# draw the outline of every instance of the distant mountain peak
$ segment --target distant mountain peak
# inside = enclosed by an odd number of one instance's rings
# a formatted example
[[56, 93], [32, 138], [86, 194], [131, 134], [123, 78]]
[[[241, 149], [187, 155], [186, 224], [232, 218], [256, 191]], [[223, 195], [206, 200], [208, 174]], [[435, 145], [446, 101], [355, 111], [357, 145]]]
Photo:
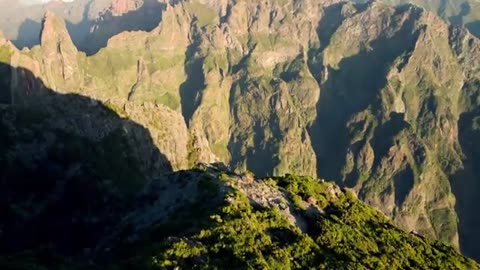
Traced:
[[[41, 39], [41, 44], [44, 49], [50, 48], [56, 50], [57, 44], [61, 43], [71, 48], [75, 48], [76, 49], [67, 30], [65, 22], [61, 17], [57, 16], [53, 11], [47, 10], [44, 16], [42, 24]], [[56, 47], [51, 48], [52, 44]], [[55, 41], [53, 44], [50, 42]]]

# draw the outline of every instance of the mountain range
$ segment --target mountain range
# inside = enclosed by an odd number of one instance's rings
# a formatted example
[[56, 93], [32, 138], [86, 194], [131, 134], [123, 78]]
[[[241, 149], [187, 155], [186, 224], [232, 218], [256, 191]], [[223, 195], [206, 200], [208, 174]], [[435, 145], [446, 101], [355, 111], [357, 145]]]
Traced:
[[54, 12], [66, 21], [66, 26], [75, 45], [82, 51], [93, 54], [106, 45], [108, 38], [123, 31], [142, 30], [151, 30], [157, 26], [160, 20], [161, 11], [164, 7], [164, 3], [156, 0], [88, 0], [62, 1], [58, 0], [50, 1], [36, 1], [0, 0], [0, 29], [4, 30], [4, 35], [19, 48], [26, 47], [30, 48], [39, 44], [43, 18], [46, 11]]
[[[429, 11], [434, 12], [445, 20], [454, 25], [464, 25], [470, 32], [478, 37], [480, 34], [480, 28], [479, 24], [480, 18], [480, 3], [476, 0], [400, 0], [383, 0], [384, 3], [392, 5], [400, 5], [410, 3], [424, 8]], [[355, 0], [355, 2], [359, 3], [368, 2], [363, 0]]]
[[[160, 22], [159, 14], [165, 3], [175, 3], [175, 1], [157, 0], [75, 0], [66, 1], [58, 0], [33, 1], [27, 0], [0, 0], [0, 27], [8, 39], [12, 40], [18, 48], [31, 47], [39, 44], [39, 37], [41, 29], [41, 23], [44, 13], [48, 10], [52, 10], [66, 20], [68, 30], [77, 48], [90, 54], [97, 52], [101, 47], [105, 46], [108, 38], [123, 31], [130, 30], [141, 30], [150, 31]], [[475, 0], [436, 0], [432, 1], [420, 0], [383, 0], [384, 3], [397, 6], [409, 3], [417, 5], [435, 13], [450, 23], [458, 26], [465, 25], [471, 33], [478, 37], [480, 33], [480, 4]], [[365, 3], [369, 0], [350, 0], [355, 3]], [[148, 3], [147, 7], [144, 7], [143, 2]], [[130, 14], [121, 18], [126, 12]], [[92, 32], [96, 32], [93, 36], [89, 36]], [[109, 25], [104, 25], [107, 20]]]
[[[0, 101], [8, 111], [14, 107], [15, 113], [3, 113], [4, 151], [0, 161], [7, 172], [5, 179], [24, 179], [29, 187], [37, 169], [49, 176], [52, 190], [69, 190], [54, 182], [70, 183], [72, 179], [102, 179], [100, 187], [87, 188], [84, 194], [108, 192], [104, 199], [112, 208], [95, 208], [99, 201], [78, 210], [72, 220], [92, 210], [93, 221], [85, 228], [85, 246], [98, 245], [93, 234], [108, 231], [129, 206], [123, 197], [156, 179], [166, 182], [164, 174], [190, 169], [197, 163], [223, 163], [235, 173], [250, 171], [267, 179], [288, 174], [303, 175], [333, 181], [342, 188], [349, 188], [359, 199], [382, 212], [403, 230], [443, 242], [478, 260], [480, 255], [477, 245], [480, 235], [476, 206], [479, 202], [480, 135], [479, 84], [480, 41], [460, 24], [468, 23], [464, 14], [460, 23], [452, 25], [433, 12], [410, 4], [390, 5], [382, 1], [363, 3], [305, 0], [236, 1], [232, 0], [192, 0], [160, 3], [145, 9], [156, 14], [155, 20], [134, 11], [147, 7], [148, 1], [132, 6], [133, 13], [108, 11], [110, 15], [100, 16], [87, 36], [98, 42], [86, 52], [78, 49], [68, 31], [69, 23], [51, 11], [47, 11], [42, 21], [40, 45], [19, 51], [12, 42], [0, 36]], [[67, 195], [37, 197], [27, 192], [17, 196], [18, 186], [13, 185], [4, 205], [16, 205], [9, 227], [26, 223], [14, 235], [21, 235], [37, 216], [42, 222], [50, 217], [41, 206], [31, 206], [37, 199], [47, 205]], [[139, 23], [137, 28], [119, 27], [113, 18]], [[441, 15], [450, 20], [458, 13], [445, 4]], [[196, 240], [182, 239], [174, 247], [194, 245]], [[288, 190], [288, 185], [278, 179], [277, 186]], [[24, 166], [33, 173], [19, 175]], [[22, 247], [31, 245], [27, 237]], [[147, 17], [139, 22], [136, 16]]]

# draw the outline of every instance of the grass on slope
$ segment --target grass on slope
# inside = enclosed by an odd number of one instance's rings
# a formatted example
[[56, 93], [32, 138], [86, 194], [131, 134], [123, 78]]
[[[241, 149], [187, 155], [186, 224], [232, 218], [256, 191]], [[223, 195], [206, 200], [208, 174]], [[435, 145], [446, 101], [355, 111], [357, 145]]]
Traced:
[[[142, 262], [142, 267], [135, 267], [132, 260], [123, 261], [111, 269], [145, 269], [304, 269], [308, 268], [319, 269], [479, 269], [474, 261], [464, 258], [453, 249], [438, 242], [427, 240], [413, 234], [406, 233], [394, 227], [392, 223], [379, 212], [363, 204], [349, 191], [337, 191], [332, 184], [320, 182], [316, 179], [305, 177], [289, 176], [265, 180], [270, 185], [277, 186], [291, 197], [298, 207], [297, 211], [308, 221], [308, 232], [303, 232], [293, 226], [284, 218], [279, 208], [267, 209], [254, 206], [241, 190], [233, 190], [227, 197], [227, 204], [215, 213], [210, 214], [210, 221], [193, 231], [187, 230], [165, 238], [158, 250], [140, 259], [136, 257], [135, 263]], [[305, 210], [305, 200], [316, 201], [316, 206], [311, 205]], [[223, 174], [220, 178], [228, 181], [236, 181]], [[193, 214], [198, 217], [197, 209], [185, 209]], [[188, 215], [184, 215], [186, 224], [195, 220], [189, 221]]]
[[[172, 217], [155, 226], [142, 238], [132, 241], [124, 238], [124, 245], [110, 254], [97, 264], [80, 259], [75, 263], [68, 259], [45, 253], [23, 253], [12, 257], [0, 258], [0, 266], [10, 269], [48, 269], [41, 265], [52, 265], [52, 260], [57, 262], [56, 269], [143, 269], [349, 269], [480, 269], [475, 262], [460, 255], [452, 248], [397, 229], [392, 223], [379, 212], [361, 203], [352, 192], [340, 189], [333, 184], [320, 181], [315, 178], [291, 176], [263, 180], [265, 185], [280, 189], [293, 201], [297, 211], [307, 223], [308, 227], [303, 232], [288, 221], [279, 207], [263, 208], [251, 202], [242, 190], [227, 187], [234, 181], [240, 181], [238, 176], [194, 170], [190, 173], [199, 176], [197, 200], [184, 204]], [[227, 194], [223, 206], [214, 200], [223, 192]]]

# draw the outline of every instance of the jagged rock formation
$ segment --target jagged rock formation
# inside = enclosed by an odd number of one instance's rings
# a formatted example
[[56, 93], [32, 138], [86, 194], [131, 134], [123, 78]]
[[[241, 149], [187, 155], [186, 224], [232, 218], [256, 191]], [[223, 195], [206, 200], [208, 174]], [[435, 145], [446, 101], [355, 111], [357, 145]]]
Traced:
[[16, 44], [19, 48], [28, 47], [39, 44], [39, 36], [41, 29], [41, 24], [43, 16], [46, 11], [52, 11], [61, 16], [67, 21], [71, 35], [76, 44], [80, 44], [88, 33], [93, 21], [98, 17], [98, 13], [105, 9], [112, 0], [77, 0], [69, 2], [57, 1], [52, 1], [42, 4], [33, 1], [29, 2], [22, 0], [0, 0], [0, 29], [4, 31], [5, 35]]
[[[6, 34], [19, 47], [31, 47], [39, 43], [38, 37], [41, 30], [41, 20], [44, 13], [49, 10], [55, 12], [66, 20], [72, 39], [79, 49], [90, 54], [94, 53], [106, 45], [108, 38], [123, 31], [130, 30], [145, 30], [150, 31], [159, 21], [159, 10], [163, 8], [164, 3], [174, 3], [179, 1], [153, 0], [78, 0], [67, 2], [56, 0], [41, 4], [37, 1], [19, 0], [0, 0], [0, 27]], [[418, 0], [382, 0], [385, 4], [400, 5], [411, 3], [420, 6], [435, 13], [449, 22], [457, 26], [464, 25], [478, 37], [480, 33], [480, 5], [474, 0], [444, 0], [440, 1]], [[222, 16], [227, 15], [227, 0], [221, 1], [200, 1], [207, 4]], [[369, 0], [351, 0], [355, 3], [365, 3]], [[149, 8], [143, 8], [146, 4]]]
[[[445, 0], [439, 1], [417, 0], [384, 0], [385, 3], [395, 5], [399, 5], [407, 3], [418, 5], [432, 12], [434, 12], [451, 23], [458, 26], [464, 25], [473, 33], [478, 37], [480, 34], [480, 6], [477, 0]], [[355, 0], [355, 2], [366, 2], [361, 0]]]
[[388, 215], [402, 228], [458, 246], [469, 256], [480, 256], [473, 243], [480, 238], [473, 205], [477, 204], [476, 178], [477, 146], [474, 142], [477, 137], [479, 41], [466, 30], [448, 25], [432, 13], [411, 5], [392, 7], [379, 2], [358, 5], [335, 1], [199, 1], [193, 0], [164, 5], [159, 26], [149, 32], [139, 31], [124, 32], [109, 39], [107, 47], [88, 57], [75, 48], [61, 19], [50, 13], [46, 15], [42, 35], [42, 46], [24, 51], [9, 48], [4, 59], [13, 66], [10, 88], [15, 104], [33, 104], [41, 93], [37, 85], [17, 68], [25, 68], [43, 80], [46, 87], [62, 93], [77, 93], [97, 99], [123, 117], [129, 118], [147, 128], [152, 135], [153, 143], [167, 158], [176, 171], [197, 162], [223, 162], [238, 170], [249, 169], [260, 175], [281, 175], [288, 173], [320, 176], [354, 189], [361, 199]]
[[89, 54], [95, 53], [99, 50], [107, 45], [108, 39], [117, 34], [126, 31], [137, 31], [141, 30], [146, 31], [150, 31], [156, 27], [161, 19], [162, 12], [165, 5], [163, 0], [111, 0], [110, 5], [99, 13], [97, 18], [93, 21], [89, 32], [86, 36], [85, 40], [81, 42], [81, 49]]
[[11, 40], [20, 48], [26, 47], [30, 48], [40, 43], [39, 37], [41, 32], [43, 15], [47, 12], [53, 12], [66, 20], [68, 30], [78, 49], [91, 55], [106, 45], [108, 39], [114, 35], [124, 31], [139, 30], [149, 31], [158, 25], [164, 4], [164, 0], [78, 0], [69, 2], [57, 1], [52, 1], [42, 4], [37, 2], [27, 3], [9, 0], [0, 0], [0, 27]]

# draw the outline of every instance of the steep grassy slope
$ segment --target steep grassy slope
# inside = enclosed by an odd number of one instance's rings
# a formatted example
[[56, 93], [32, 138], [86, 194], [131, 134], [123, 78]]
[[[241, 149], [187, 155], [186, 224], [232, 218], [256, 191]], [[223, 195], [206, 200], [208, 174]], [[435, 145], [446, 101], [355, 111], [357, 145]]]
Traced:
[[89, 57], [75, 49], [62, 21], [51, 13], [46, 16], [40, 46], [24, 51], [12, 50], [2, 54], [3, 60], [13, 66], [9, 89], [15, 104], [35, 104], [42, 95], [38, 85], [19, 70], [29, 70], [49, 88], [61, 93], [77, 93], [95, 98], [120, 115], [141, 124], [150, 132], [153, 144], [165, 155], [174, 170], [184, 169], [197, 162], [223, 162], [240, 171], [248, 168], [259, 175], [276, 176], [290, 173], [323, 177], [355, 190], [361, 199], [382, 211], [404, 230], [414, 231], [461, 248], [467, 255], [480, 256], [473, 243], [480, 239], [474, 207], [478, 201], [474, 187], [478, 178], [475, 165], [477, 161], [476, 128], [480, 42], [464, 29], [449, 26], [432, 13], [411, 5], [392, 7], [380, 2], [356, 5], [349, 2], [289, 1], [198, 1], [192, 0], [165, 6], [160, 25], [150, 32], [125, 32], [110, 39], [106, 48]]
[[[245, 268], [302, 269], [312, 267], [319, 269], [397, 269], [412, 268], [423, 269], [440, 268], [475, 269], [479, 267], [472, 261], [459, 257], [454, 250], [439, 243], [430, 241], [413, 234], [408, 234], [397, 229], [380, 213], [360, 203], [351, 191], [341, 190], [332, 183], [321, 182], [314, 178], [290, 176], [271, 179], [256, 180], [247, 175], [242, 176], [223, 173], [215, 169], [207, 168], [206, 172], [208, 184], [203, 183], [210, 191], [227, 190], [224, 205], [215, 211], [209, 210], [209, 218], [199, 223], [198, 212], [190, 219], [192, 209], [188, 208], [176, 214], [177, 222], [173, 226], [168, 222], [161, 224], [140, 243], [146, 254], [119, 262], [116, 267], [160, 268], [172, 269], [176, 267], [185, 268]], [[162, 244], [148, 245], [153, 239], [169, 239]], [[122, 251], [127, 253], [132, 250], [132, 246], [126, 246]]]

